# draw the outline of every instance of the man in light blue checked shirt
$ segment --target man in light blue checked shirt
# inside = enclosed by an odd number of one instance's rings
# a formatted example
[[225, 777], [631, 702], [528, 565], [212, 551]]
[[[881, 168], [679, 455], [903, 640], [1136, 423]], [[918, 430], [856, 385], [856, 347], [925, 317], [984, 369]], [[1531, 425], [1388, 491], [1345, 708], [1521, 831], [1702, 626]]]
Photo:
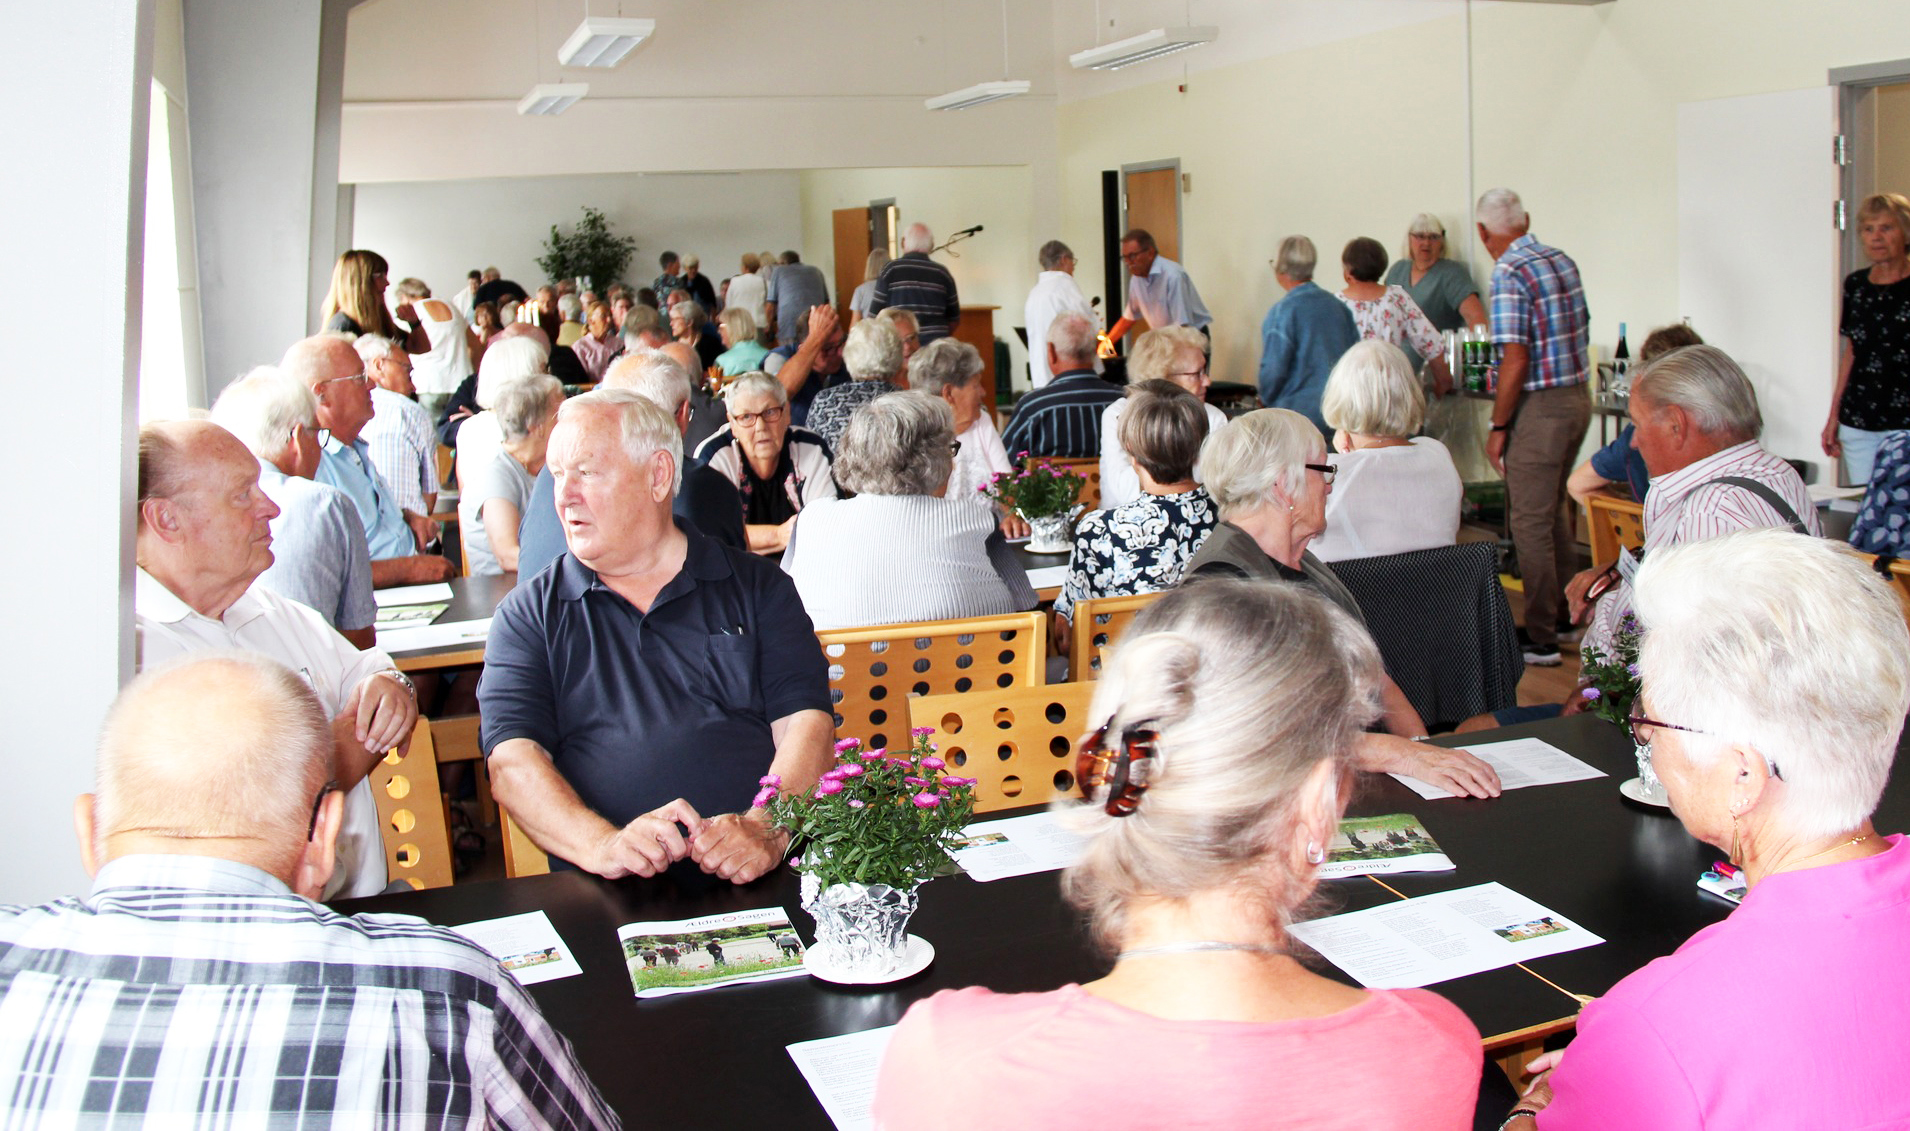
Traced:
[[332, 740], [318, 700], [291, 670], [253, 653], [208, 653], [148, 672], [126, 688], [106, 720], [98, 756], [98, 786], [74, 808], [83, 861], [95, 879], [87, 896], [0, 911], [0, 1043], [0, 1085], [10, 1126], [113, 1126], [601, 1128], [619, 1125], [561, 1037], [494, 957], [449, 930], [403, 915], [341, 916], [314, 902], [331, 872], [344, 799], [331, 782]]
[[1570, 532], [1566, 483], [1589, 424], [1588, 373], [1588, 313], [1576, 264], [1566, 255], [1529, 235], [1530, 219], [1516, 193], [1499, 187], [1482, 194], [1475, 212], [1480, 239], [1496, 261], [1491, 277], [1492, 340], [1498, 346], [1498, 378], [1486, 455], [1506, 478], [1510, 527], [1524, 591], [1525, 661], [1538, 667], [1559, 665], [1558, 635], [1567, 618], [1562, 581], [1576, 571], [1576, 546]]

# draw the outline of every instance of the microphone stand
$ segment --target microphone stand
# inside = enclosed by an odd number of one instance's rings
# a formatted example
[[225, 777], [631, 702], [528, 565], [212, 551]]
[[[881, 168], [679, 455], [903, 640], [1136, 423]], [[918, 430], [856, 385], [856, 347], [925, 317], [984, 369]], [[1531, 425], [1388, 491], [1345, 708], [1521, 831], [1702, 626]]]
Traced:
[[950, 256], [959, 258], [961, 253], [948, 250], [952, 245], [973, 237], [976, 231], [968, 230], [954, 233], [942, 244], [930, 250], [931, 255], [940, 252], [947, 251]]

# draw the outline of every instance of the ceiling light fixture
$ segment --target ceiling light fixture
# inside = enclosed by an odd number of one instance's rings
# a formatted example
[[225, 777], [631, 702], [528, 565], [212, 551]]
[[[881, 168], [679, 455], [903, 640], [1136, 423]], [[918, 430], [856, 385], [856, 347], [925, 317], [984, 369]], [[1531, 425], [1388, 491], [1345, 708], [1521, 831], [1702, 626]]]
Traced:
[[573, 84], [539, 84], [532, 87], [529, 92], [517, 105], [517, 112], [521, 115], [553, 116], [562, 113], [588, 93], [588, 84], [577, 83]]
[[1000, 80], [981, 83], [967, 88], [926, 99], [925, 106], [928, 110], [959, 110], [999, 100], [1027, 94], [1032, 86], [1028, 80]]
[[655, 32], [655, 20], [587, 16], [558, 51], [558, 61], [565, 66], [604, 68], [614, 68], [643, 41]]
[[1219, 28], [1212, 26], [1158, 28], [1139, 35], [1072, 54], [1068, 59], [1075, 69], [1114, 70], [1213, 42], [1217, 37]]

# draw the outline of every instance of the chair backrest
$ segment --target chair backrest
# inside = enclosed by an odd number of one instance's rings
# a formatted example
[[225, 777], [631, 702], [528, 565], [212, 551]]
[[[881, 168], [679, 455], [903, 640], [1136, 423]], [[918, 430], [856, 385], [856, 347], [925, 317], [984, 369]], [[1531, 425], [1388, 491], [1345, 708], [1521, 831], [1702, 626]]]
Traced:
[[1038, 457], [1030, 455], [1028, 461], [1042, 460], [1053, 465], [1069, 470], [1086, 480], [1075, 501], [1089, 510], [1100, 509], [1101, 493], [1101, 484], [1099, 462], [1098, 458], [1076, 458]]
[[1141, 609], [1160, 597], [1157, 593], [1085, 599], [1075, 603], [1070, 654], [1070, 678], [1075, 681], [1096, 679], [1101, 668], [1102, 654], [1116, 642]]
[[[1903, 606], [1907, 623], [1910, 623], [1910, 559], [1891, 559], [1885, 577]], [[1878, 558], [1875, 554], [1859, 554], [1874, 570]]]
[[453, 881], [453, 862], [429, 721], [419, 717], [407, 752], [401, 757], [395, 749], [374, 765], [368, 776], [378, 812], [390, 879], [404, 881], [416, 890], [450, 885]]
[[1641, 503], [1602, 494], [1594, 494], [1586, 500], [1588, 530], [1593, 567], [1598, 568], [1608, 566], [1617, 560], [1620, 548], [1640, 549], [1644, 544], [1643, 511]]
[[908, 702], [913, 727], [933, 729], [930, 740], [957, 774], [975, 779], [976, 812], [1044, 803], [1074, 792], [1074, 754], [1077, 743], [1089, 728], [1085, 716], [1096, 684], [1068, 683], [959, 694], [922, 696]]
[[867, 628], [822, 630], [816, 633], [827, 660], [837, 737], [860, 737], [869, 748], [907, 746], [908, 700], [911, 696], [1038, 686], [1044, 682], [1047, 645], [1046, 618], [1040, 611], [969, 619], [923, 622]]
[[436, 446], [436, 463], [440, 485], [451, 482], [454, 465], [453, 449], [439, 442]]
[[1389, 674], [1427, 725], [1456, 724], [1473, 716], [1513, 705], [1524, 665], [1511, 610], [1497, 574], [1498, 550], [1495, 542], [1481, 541], [1406, 553], [1334, 562], [1330, 568], [1358, 602]]
[[547, 874], [550, 870], [549, 857], [523, 830], [502, 805], [498, 808], [506, 873], [509, 878]]

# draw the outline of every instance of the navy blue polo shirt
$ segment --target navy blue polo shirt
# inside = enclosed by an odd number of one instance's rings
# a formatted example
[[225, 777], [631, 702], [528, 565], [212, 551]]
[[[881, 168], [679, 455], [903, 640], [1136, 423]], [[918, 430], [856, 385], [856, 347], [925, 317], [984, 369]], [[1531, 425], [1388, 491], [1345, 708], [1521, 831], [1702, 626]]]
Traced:
[[647, 615], [618, 595], [570, 553], [513, 590], [495, 612], [479, 686], [482, 747], [487, 757], [504, 741], [521, 738], [538, 742], [587, 806], [617, 826], [681, 796], [705, 816], [746, 810], [775, 754], [770, 722], [803, 710], [830, 711], [826, 664], [812, 626], [790, 577], [761, 557], [725, 546], [676, 518], [689, 543], [684, 568], [661, 591]]
[[1590, 458], [1589, 462], [1594, 472], [1609, 482], [1627, 482], [1635, 501], [1643, 502], [1649, 489], [1649, 475], [1641, 455], [1632, 444], [1635, 427], [1628, 423], [1613, 441], [1596, 451]]

